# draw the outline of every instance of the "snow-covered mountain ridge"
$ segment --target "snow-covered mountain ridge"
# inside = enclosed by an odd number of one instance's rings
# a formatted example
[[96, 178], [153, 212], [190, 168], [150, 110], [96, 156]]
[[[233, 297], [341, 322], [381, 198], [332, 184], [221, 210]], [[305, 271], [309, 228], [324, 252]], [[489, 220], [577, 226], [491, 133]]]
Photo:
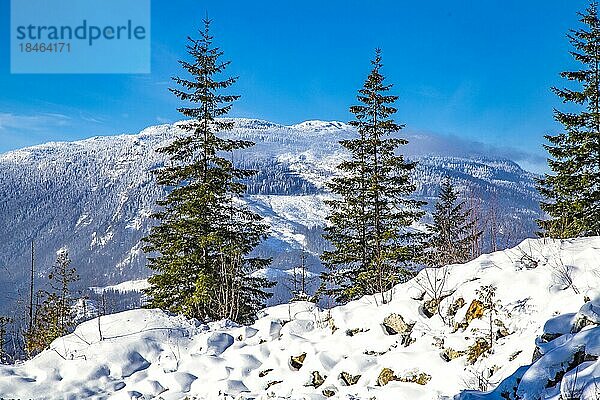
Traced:
[[[99, 137], [73, 142], [50, 143], [0, 154], [0, 270], [0, 287], [5, 295], [1, 304], [7, 308], [26, 293], [24, 287], [29, 269], [31, 239], [35, 241], [37, 269], [41, 278], [53, 263], [57, 250], [66, 246], [85, 286], [100, 287], [143, 278], [149, 275], [139, 240], [148, 232], [156, 199], [164, 195], [163, 189], [156, 186], [150, 171], [164, 164], [164, 156], [154, 151], [181, 133], [176, 124], [149, 127], [137, 134]], [[318, 255], [325, 245], [320, 235], [326, 211], [323, 201], [327, 196], [325, 183], [335, 171], [335, 167], [346, 155], [337, 141], [354, 136], [353, 128], [341, 122], [309, 121], [289, 126], [253, 119], [235, 119], [235, 128], [227, 135], [256, 142], [256, 146], [234, 156], [236, 162], [260, 171], [249, 183], [247, 201], [272, 223], [271, 236], [257, 251], [273, 259], [273, 268], [269, 273], [286, 281], [289, 269], [297, 264], [302, 247], [307, 250], [309, 267], [314, 274], [321, 268]], [[512, 245], [532, 234], [535, 228], [534, 218], [539, 217], [538, 199], [534, 186], [534, 175], [523, 170], [513, 161], [478, 155], [468, 156], [438, 155], [413, 157], [419, 162], [415, 176], [416, 196], [433, 203], [443, 176], [450, 176], [465, 194], [472, 197], [485, 215], [495, 215], [500, 225], [498, 242], [501, 247]], [[272, 301], [285, 301], [288, 295], [284, 286], [280, 286]], [[408, 136], [412, 142], [424, 141], [422, 135]], [[410, 143], [405, 150], [411, 156]]]
[[[121, 399], [268, 399], [405, 399], [418, 400], [451, 399], [464, 400], [595, 399], [600, 372], [600, 317], [598, 261], [600, 257], [600, 237], [568, 240], [527, 240], [514, 248], [482, 256], [466, 264], [449, 266], [432, 272], [421, 271], [416, 278], [394, 288], [392, 301], [382, 305], [379, 296], [369, 296], [329, 310], [323, 310], [310, 303], [297, 302], [266, 308], [252, 326], [239, 326], [227, 321], [204, 323], [166, 314], [157, 310], [132, 310], [91, 320], [79, 325], [73, 334], [55, 340], [50, 347], [32, 360], [13, 366], [0, 366], [0, 395], [7, 397], [45, 399], [66, 398]], [[432, 308], [427, 273], [445, 279], [438, 309]], [[482, 301], [480, 291], [486, 287], [496, 288], [492, 302]], [[473, 390], [479, 388], [496, 389], [486, 393]]]

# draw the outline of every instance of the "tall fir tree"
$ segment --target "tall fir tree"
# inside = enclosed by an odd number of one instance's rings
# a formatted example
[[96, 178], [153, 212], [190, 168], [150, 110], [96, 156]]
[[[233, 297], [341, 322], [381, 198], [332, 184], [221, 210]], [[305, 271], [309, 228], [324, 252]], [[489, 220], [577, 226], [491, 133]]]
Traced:
[[568, 38], [574, 49], [570, 54], [581, 65], [580, 69], [562, 72], [561, 77], [576, 84], [576, 88], [553, 88], [554, 93], [560, 97], [563, 102], [572, 104], [575, 111], [554, 111], [555, 120], [563, 125], [565, 131], [557, 135], [545, 135], [550, 144], [544, 146], [551, 156], [548, 161], [551, 172], [538, 181], [538, 189], [545, 198], [540, 207], [549, 215], [548, 219], [538, 221], [544, 235], [559, 238], [600, 235], [600, 40], [600, 21], [598, 17], [598, 3], [593, 1], [584, 13], [579, 13], [580, 21], [584, 26], [579, 29], [570, 31]]
[[424, 254], [424, 264], [431, 267], [439, 267], [451, 264], [468, 262], [476, 256], [474, 249], [477, 249], [482, 232], [477, 226], [477, 220], [472, 217], [472, 211], [467, 208], [465, 201], [459, 201], [458, 194], [448, 177], [442, 183], [433, 215], [433, 224], [427, 226], [430, 234]]
[[179, 61], [191, 78], [172, 78], [181, 87], [169, 90], [188, 105], [177, 109], [189, 120], [180, 126], [184, 133], [167, 146], [157, 150], [169, 156], [170, 162], [156, 171], [157, 183], [166, 187], [168, 191], [167, 197], [157, 203], [162, 209], [154, 215], [160, 222], [144, 240], [146, 244], [144, 250], [149, 253], [149, 267], [158, 273], [149, 278], [150, 287], [146, 292], [150, 299], [148, 306], [161, 308], [191, 317], [217, 319], [226, 318], [239, 322], [249, 321], [270, 295], [264, 289], [273, 286], [267, 279], [252, 275], [255, 271], [268, 265], [271, 260], [249, 256], [253, 249], [266, 237], [268, 229], [259, 215], [253, 212], [241, 200], [246, 187], [242, 182], [256, 172], [235, 167], [233, 158], [234, 152], [253, 146], [253, 142], [221, 138], [217, 133], [233, 129], [233, 121], [219, 118], [225, 116], [239, 96], [221, 93], [236, 82], [236, 77], [220, 78], [229, 64], [220, 60], [223, 52], [213, 45], [213, 38], [210, 34], [210, 20], [205, 20], [199, 39], [189, 38], [187, 49], [192, 61]]
[[425, 203], [408, 198], [415, 189], [410, 176], [416, 165], [397, 153], [399, 147], [409, 143], [406, 139], [395, 136], [403, 127], [394, 121], [393, 116], [397, 110], [393, 106], [398, 97], [388, 93], [392, 85], [384, 83], [385, 79], [381, 72], [382, 66], [381, 52], [378, 48], [372, 63], [373, 67], [357, 97], [360, 104], [349, 108], [356, 118], [349, 123], [357, 129], [358, 137], [339, 142], [350, 154], [350, 158], [338, 166], [340, 176], [333, 179], [329, 187], [337, 198], [327, 202], [331, 211], [324, 236], [332, 245], [332, 250], [324, 252], [322, 259], [328, 268], [323, 277], [329, 282], [328, 293], [334, 295], [337, 301], [344, 302], [369, 294], [381, 293], [383, 303], [390, 300], [383, 294], [406, 277], [408, 264], [415, 256], [416, 234], [406, 229], [423, 215], [419, 208]]

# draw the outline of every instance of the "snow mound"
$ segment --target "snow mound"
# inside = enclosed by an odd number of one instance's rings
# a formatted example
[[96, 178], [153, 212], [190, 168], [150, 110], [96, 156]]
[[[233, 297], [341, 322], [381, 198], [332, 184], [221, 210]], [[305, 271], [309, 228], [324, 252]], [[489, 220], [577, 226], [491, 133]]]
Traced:
[[549, 399], [563, 399], [594, 400], [600, 398], [600, 363], [598, 359], [600, 355], [600, 298], [585, 303], [577, 313], [566, 313], [549, 320], [544, 327], [542, 336], [537, 337], [533, 364], [522, 368], [509, 379], [502, 383], [494, 390], [487, 393], [465, 392], [458, 398], [463, 400], [472, 399], [519, 399], [526, 400]]
[[[308, 302], [294, 302], [264, 309], [252, 326], [242, 326], [226, 321], [203, 323], [155, 310], [132, 310], [88, 321], [78, 326], [74, 333], [58, 339], [46, 350], [32, 360], [12, 366], [0, 366], [0, 395], [11, 398], [180, 399], [186, 398], [217, 399], [321, 399], [328, 397], [351, 399], [515, 399], [550, 399], [567, 398], [574, 389], [582, 398], [591, 399], [600, 377], [597, 357], [600, 353], [600, 313], [598, 261], [600, 257], [600, 237], [561, 241], [527, 240], [513, 249], [482, 256], [466, 264], [449, 266], [435, 271], [423, 271], [414, 279], [393, 289], [391, 302], [382, 305], [380, 296], [368, 296], [343, 306], [323, 310]], [[493, 310], [479, 302], [481, 288], [490, 285], [496, 288]], [[432, 302], [427, 282], [443, 282], [439, 306]]]

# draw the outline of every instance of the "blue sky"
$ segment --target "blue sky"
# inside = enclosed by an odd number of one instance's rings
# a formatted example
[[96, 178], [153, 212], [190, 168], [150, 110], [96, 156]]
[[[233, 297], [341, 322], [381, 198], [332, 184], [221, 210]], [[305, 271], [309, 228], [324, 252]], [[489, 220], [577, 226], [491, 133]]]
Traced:
[[217, 43], [232, 62], [229, 73], [240, 76], [234, 90], [242, 96], [230, 116], [259, 118], [286, 124], [312, 119], [349, 121], [348, 109], [368, 72], [374, 47], [382, 47], [385, 72], [399, 97], [397, 119], [411, 131], [450, 136], [498, 147], [509, 146], [538, 157], [542, 155], [543, 134], [561, 129], [552, 119], [552, 108], [561, 106], [549, 87], [563, 84], [557, 73], [573, 66], [565, 36], [568, 29], [577, 26], [576, 12], [585, 8], [586, 2], [557, 0], [415, 1], [248, 1], [152, 0], [152, 74], [141, 75], [11, 75], [9, 69], [9, 1], [1, 0], [0, 12], [0, 152], [52, 140], [70, 140], [98, 135], [136, 132], [147, 126], [181, 119], [175, 108], [180, 104], [168, 91], [170, 77], [181, 72], [176, 61], [185, 56], [185, 36], [195, 33], [207, 12], [214, 21], [213, 30]]

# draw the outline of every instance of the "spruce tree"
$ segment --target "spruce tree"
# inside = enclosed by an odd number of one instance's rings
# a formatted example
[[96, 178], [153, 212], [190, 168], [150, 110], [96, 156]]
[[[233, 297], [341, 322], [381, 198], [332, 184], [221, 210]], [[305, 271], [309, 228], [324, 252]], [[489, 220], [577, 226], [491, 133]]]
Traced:
[[474, 258], [473, 249], [475, 249], [482, 233], [477, 228], [477, 221], [471, 217], [472, 210], [467, 209], [465, 201], [459, 201], [457, 193], [451, 183], [450, 179], [446, 178], [442, 183], [438, 199], [435, 205], [435, 210], [433, 214], [433, 224], [427, 226], [430, 234], [427, 245], [427, 249], [424, 253], [424, 264], [431, 267], [439, 267], [450, 264], [467, 262]]
[[388, 93], [393, 86], [385, 83], [381, 72], [382, 66], [381, 51], [377, 49], [370, 74], [359, 91], [357, 98], [360, 104], [349, 108], [356, 118], [349, 123], [357, 130], [357, 138], [339, 141], [350, 154], [350, 158], [338, 166], [340, 176], [333, 179], [328, 186], [336, 197], [327, 203], [331, 211], [324, 236], [332, 244], [332, 249], [323, 253], [323, 260], [328, 270], [324, 277], [330, 282], [328, 292], [334, 295], [337, 301], [344, 302], [369, 294], [381, 293], [383, 302], [390, 301], [383, 293], [406, 278], [408, 263], [414, 259], [417, 234], [410, 232], [407, 228], [424, 214], [419, 209], [424, 203], [407, 197], [416, 189], [411, 180], [411, 173], [415, 167], [415, 163], [409, 162], [398, 152], [400, 146], [406, 145], [409, 141], [396, 135], [403, 127], [394, 121], [393, 116], [397, 111], [393, 105], [398, 97]]
[[67, 250], [63, 249], [58, 254], [57, 259], [48, 276], [50, 290], [40, 290], [37, 294], [38, 302], [43, 301], [35, 310], [32, 327], [29, 331], [25, 333], [26, 351], [31, 357], [47, 347], [57, 338], [68, 334], [75, 325], [76, 317], [73, 307], [77, 299], [73, 292], [71, 286], [80, 279], [75, 269], [70, 266], [71, 262]]
[[55, 298], [55, 306], [58, 319], [57, 324], [59, 336], [64, 335], [75, 325], [75, 316], [73, 306], [77, 300], [72, 291], [71, 285], [80, 279], [75, 268], [71, 268], [71, 261], [67, 249], [62, 249], [58, 254], [57, 259], [51, 271], [48, 276], [52, 290], [50, 296]]
[[237, 77], [221, 77], [229, 63], [220, 60], [223, 52], [213, 45], [213, 38], [209, 33], [210, 21], [205, 19], [199, 39], [188, 38], [187, 50], [192, 60], [179, 62], [190, 78], [173, 77], [174, 82], [180, 86], [169, 90], [186, 104], [177, 110], [189, 119], [180, 126], [184, 132], [169, 145], [158, 150], [169, 157], [168, 163], [156, 171], [157, 183], [166, 187], [168, 191], [166, 198], [157, 202], [161, 209], [154, 215], [160, 222], [145, 239], [149, 265], [157, 273], [149, 278], [150, 288], [145, 292], [149, 297], [148, 306], [161, 308], [191, 317], [216, 319], [227, 318], [240, 322], [247, 322], [270, 295], [264, 289], [273, 285], [266, 279], [252, 274], [268, 265], [270, 260], [248, 256], [266, 236], [268, 228], [259, 215], [251, 211], [241, 200], [246, 187], [242, 182], [256, 172], [238, 168], [233, 163], [233, 152], [255, 145], [249, 141], [226, 139], [219, 136], [220, 132], [233, 129], [233, 121], [219, 118], [225, 116], [239, 96], [221, 93], [236, 82]]
[[565, 103], [575, 105], [571, 111], [554, 111], [555, 120], [563, 125], [565, 131], [557, 135], [545, 135], [550, 144], [544, 146], [551, 156], [548, 161], [551, 172], [538, 181], [538, 189], [546, 200], [541, 202], [541, 208], [548, 214], [549, 218], [538, 222], [544, 234], [551, 237], [562, 238], [583, 236], [600, 235], [600, 32], [600, 21], [598, 17], [598, 2], [592, 2], [585, 12], [579, 14], [583, 27], [570, 31], [568, 38], [574, 49], [571, 54], [580, 65], [579, 69], [562, 72], [561, 77], [576, 84], [573, 88], [553, 88], [554, 93]]

